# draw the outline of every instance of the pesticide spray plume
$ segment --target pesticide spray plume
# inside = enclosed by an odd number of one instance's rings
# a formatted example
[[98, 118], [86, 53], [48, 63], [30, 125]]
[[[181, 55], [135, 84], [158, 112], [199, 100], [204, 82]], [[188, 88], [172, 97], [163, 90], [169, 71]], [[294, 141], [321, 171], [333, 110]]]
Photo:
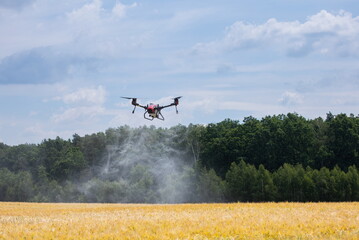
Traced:
[[[111, 141], [106, 145], [106, 149], [102, 160], [103, 166], [99, 166], [96, 170], [96, 177], [84, 184], [82, 190], [83, 192], [90, 200], [102, 202], [139, 202], [162, 203], [168, 203], [191, 202], [196, 189], [193, 184], [195, 176], [192, 148], [187, 145], [186, 138], [186, 128], [182, 126], [173, 127], [169, 129], [156, 128], [152, 126], [148, 127], [144, 126], [139, 128], [134, 129], [129, 127], [116, 129], [111, 129], [106, 133], [111, 135]], [[106, 195], [105, 199], [100, 199], [104, 194]], [[100, 193], [101, 196], [95, 196]]]

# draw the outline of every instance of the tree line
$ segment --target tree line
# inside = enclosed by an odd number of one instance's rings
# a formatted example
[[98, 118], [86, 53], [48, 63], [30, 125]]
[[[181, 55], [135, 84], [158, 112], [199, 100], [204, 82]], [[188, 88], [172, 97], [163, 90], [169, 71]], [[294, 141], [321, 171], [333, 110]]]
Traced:
[[359, 119], [353, 115], [340, 114], [335, 116], [329, 112], [326, 118], [307, 119], [295, 113], [279, 115], [267, 116], [259, 120], [253, 117], [247, 117], [242, 121], [226, 119], [221, 122], [204, 125], [179, 125], [169, 128], [144, 127], [134, 128], [123, 126], [85, 136], [73, 135], [72, 139], [65, 140], [60, 138], [43, 140], [40, 144], [22, 144], [13, 147], [0, 142], [0, 201], [73, 202], [135, 202], [158, 203], [201, 202], [265, 201], [359, 201], [359, 172], [357, 168], [359, 161]]

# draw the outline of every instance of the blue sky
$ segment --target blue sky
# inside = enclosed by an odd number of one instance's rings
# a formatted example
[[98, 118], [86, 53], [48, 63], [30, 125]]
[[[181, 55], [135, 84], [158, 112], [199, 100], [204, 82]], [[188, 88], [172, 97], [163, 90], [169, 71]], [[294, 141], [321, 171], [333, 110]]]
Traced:
[[[359, 5], [357, 0], [286, 0], [240, 1], [233, 0], [209, 1], [191, 1], [65, 0], [0, 0], [0, 141], [10, 145], [25, 143], [39, 143], [44, 139], [59, 136], [68, 140], [75, 132], [81, 136], [124, 125], [134, 126], [153, 125], [160, 127], [168, 127], [179, 124], [202, 124], [215, 123], [228, 118], [240, 120], [250, 115], [260, 119], [267, 115], [295, 112], [307, 118], [325, 117], [327, 112], [359, 114]], [[172, 109], [163, 110], [166, 121], [147, 121], [143, 119], [143, 109], [138, 109], [133, 115], [131, 103], [120, 96], [138, 97], [140, 103], [156, 102], [166, 104], [171, 102], [171, 97], [184, 96], [179, 106], [179, 115]]]

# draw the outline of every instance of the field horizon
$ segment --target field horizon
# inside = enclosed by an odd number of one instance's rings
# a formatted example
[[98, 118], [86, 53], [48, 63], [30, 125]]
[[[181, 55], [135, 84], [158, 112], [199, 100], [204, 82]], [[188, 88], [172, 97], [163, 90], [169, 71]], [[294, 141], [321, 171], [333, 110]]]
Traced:
[[216, 203], [210, 204], [206, 203], [200, 204], [128, 204], [86, 203], [42, 203], [0, 202], [0, 239], [359, 239], [359, 202], [317, 203], [292, 203], [288, 202], [270, 203]]

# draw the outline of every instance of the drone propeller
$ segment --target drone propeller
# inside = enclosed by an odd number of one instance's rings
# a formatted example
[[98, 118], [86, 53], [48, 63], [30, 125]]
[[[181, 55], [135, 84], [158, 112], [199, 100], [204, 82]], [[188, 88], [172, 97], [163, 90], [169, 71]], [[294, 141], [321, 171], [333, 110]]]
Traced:
[[175, 107], [176, 109], [176, 113], [178, 114], [177, 106], [179, 103], [179, 99], [183, 97], [181, 96], [173, 98]]
[[129, 99], [136, 99], [138, 98], [127, 97], [123, 97], [123, 96], [120, 98]]
[[134, 109], [133, 109], [132, 113], [134, 113], [137, 105], [138, 105], [137, 102], [137, 98], [125, 97], [120, 97], [126, 99], [131, 99], [129, 100], [133, 99], [132, 100], [131, 104], [134, 105]]

